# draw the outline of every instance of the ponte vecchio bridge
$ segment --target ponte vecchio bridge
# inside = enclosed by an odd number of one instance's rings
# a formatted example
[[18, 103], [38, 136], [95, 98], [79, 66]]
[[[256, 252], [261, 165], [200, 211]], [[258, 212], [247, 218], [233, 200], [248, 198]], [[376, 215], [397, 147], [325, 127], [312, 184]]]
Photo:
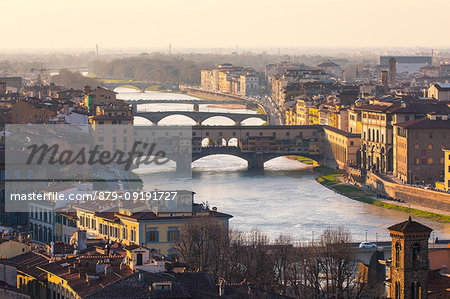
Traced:
[[191, 168], [190, 163], [207, 156], [221, 154], [226, 154], [242, 158], [248, 162], [248, 168], [253, 169], [263, 169], [264, 163], [274, 158], [292, 155], [299, 155], [311, 158], [319, 162], [322, 161], [324, 153], [324, 134], [323, 129], [320, 125], [300, 126], [238, 126], [193, 126], [187, 130], [181, 132], [179, 127], [173, 127], [157, 126], [137, 128], [134, 130], [143, 130], [144, 132], [136, 135], [141, 136], [139, 141], [148, 142], [159, 142], [158, 136], [163, 136], [163, 139], [168, 139], [172, 136], [177, 138], [180, 147], [190, 147], [189, 153], [192, 157], [187, 158], [168, 154], [168, 157], [177, 163], [177, 168], [182, 169]]

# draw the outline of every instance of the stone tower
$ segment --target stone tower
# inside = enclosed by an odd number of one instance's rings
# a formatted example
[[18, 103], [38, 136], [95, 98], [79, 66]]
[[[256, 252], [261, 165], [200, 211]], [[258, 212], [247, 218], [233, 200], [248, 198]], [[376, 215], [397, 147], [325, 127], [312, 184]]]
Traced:
[[388, 228], [392, 241], [392, 253], [390, 269], [390, 276], [389, 297], [395, 299], [427, 299], [428, 281], [427, 282], [428, 271], [428, 240], [432, 229], [413, 220], [409, 216], [409, 220], [394, 225]]
[[395, 58], [390, 58], [388, 64], [389, 62], [389, 84], [391, 85], [395, 85], [396, 83], [397, 74], [396, 73], [397, 62]]

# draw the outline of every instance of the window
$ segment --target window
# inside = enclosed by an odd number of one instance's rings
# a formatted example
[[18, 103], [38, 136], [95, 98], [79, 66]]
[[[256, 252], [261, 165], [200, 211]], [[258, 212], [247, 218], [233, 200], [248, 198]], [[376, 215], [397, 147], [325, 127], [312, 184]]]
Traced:
[[149, 228], [146, 233], [146, 242], [149, 243], [155, 242], [159, 242], [159, 230], [158, 232], [157, 228]]
[[416, 165], [419, 165], [420, 163], [420, 159], [418, 158], [416, 158]]
[[401, 247], [399, 242], [396, 242], [395, 247], [395, 266], [398, 267], [400, 266], [400, 253]]
[[136, 232], [134, 227], [131, 227], [130, 232], [130, 241], [131, 241], [135, 242], [136, 240]]
[[354, 145], [354, 141], [350, 141], [350, 145], [353, 146]]
[[429, 150], [432, 150], [433, 148], [432, 144], [429, 144], [428, 147]]
[[418, 150], [419, 148], [419, 144], [415, 144], [415, 149]]
[[429, 164], [433, 164], [433, 159], [434, 158], [430, 157], [427, 159], [427, 163]]
[[28, 169], [27, 172], [27, 179], [33, 179], [34, 177], [34, 169]]
[[174, 242], [179, 240], [179, 230], [176, 228], [169, 228], [168, 233], [168, 241], [170, 242]]
[[413, 267], [417, 267], [419, 265], [420, 261], [420, 247], [418, 243], [415, 243], [412, 247], [412, 263]]

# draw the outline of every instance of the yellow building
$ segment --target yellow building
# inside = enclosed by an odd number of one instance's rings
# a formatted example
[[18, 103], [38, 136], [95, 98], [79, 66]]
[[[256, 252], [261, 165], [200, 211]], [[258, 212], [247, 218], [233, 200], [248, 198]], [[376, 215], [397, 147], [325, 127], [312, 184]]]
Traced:
[[335, 111], [330, 111], [329, 125], [332, 127], [339, 129], [340, 125], [339, 123], [340, 117], [340, 111], [339, 111], [333, 110]]
[[133, 124], [133, 116], [129, 108], [125, 105], [111, 105], [105, 106], [97, 106], [95, 111], [95, 115], [91, 116], [89, 120], [91, 124]]
[[445, 163], [444, 170], [444, 187], [446, 191], [450, 190], [450, 148], [443, 148], [444, 154], [444, 159]]
[[285, 116], [285, 124], [288, 125], [297, 125], [297, 117], [298, 119], [297, 113], [296, 102], [292, 101], [293, 102], [286, 103]]
[[325, 138], [324, 138], [326, 158], [326, 164], [330, 167], [335, 168], [336, 166], [340, 168], [344, 168], [348, 166], [358, 166], [360, 162], [361, 155], [360, 150], [361, 138], [360, 134], [349, 133], [330, 126], [325, 126], [324, 128]]
[[[174, 247], [175, 243], [178, 240], [181, 226], [188, 221], [194, 220], [198, 217], [206, 217], [224, 224], [228, 232], [228, 221], [232, 216], [227, 214], [221, 213], [214, 208], [211, 210], [198, 204], [193, 204], [192, 210], [184, 212], [152, 212], [148, 211], [140, 212], [133, 212], [129, 210], [119, 209], [119, 212], [96, 212], [97, 208], [78, 206], [76, 207], [78, 220], [77, 227], [86, 231], [88, 235], [99, 237], [106, 240], [118, 241], [129, 245], [136, 244], [151, 249], [155, 249], [160, 253], [171, 257], [176, 255], [176, 251]], [[180, 191], [178, 196], [186, 198], [189, 195], [193, 203], [193, 192], [185, 191]]]
[[317, 107], [310, 107], [309, 110], [308, 121], [308, 125], [312, 125], [319, 124], [320, 122], [320, 117], [319, 108]]
[[312, 101], [302, 99], [298, 99], [297, 102], [296, 108], [297, 110], [297, 125], [308, 125], [309, 123], [309, 107], [313, 106], [312, 105]]
[[356, 107], [351, 107], [353, 108], [348, 109], [348, 130], [350, 133], [361, 134], [362, 130], [361, 117], [361, 111], [360, 109]]
[[5, 275], [4, 280], [15, 286], [19, 289], [31, 295], [32, 297], [41, 299], [48, 298], [46, 287], [46, 277], [45, 272], [37, 268], [39, 265], [45, 265], [50, 263], [50, 258], [43, 253], [30, 251], [26, 253], [16, 256], [7, 260], [2, 260], [1, 263], [4, 271], [3, 275]]

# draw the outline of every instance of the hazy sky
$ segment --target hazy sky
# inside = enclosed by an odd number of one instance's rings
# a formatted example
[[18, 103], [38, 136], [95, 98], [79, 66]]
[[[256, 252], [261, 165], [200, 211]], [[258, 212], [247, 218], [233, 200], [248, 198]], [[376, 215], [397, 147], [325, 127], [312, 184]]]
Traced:
[[227, 47], [304, 47], [449, 47], [450, 43], [450, 0], [239, 0], [83, 0], [1, 0], [0, 34], [0, 49], [43, 48], [95, 48], [95, 43], [104, 48], [138, 48], [166, 47], [171, 43], [173, 48], [192, 47], [212, 48]]

